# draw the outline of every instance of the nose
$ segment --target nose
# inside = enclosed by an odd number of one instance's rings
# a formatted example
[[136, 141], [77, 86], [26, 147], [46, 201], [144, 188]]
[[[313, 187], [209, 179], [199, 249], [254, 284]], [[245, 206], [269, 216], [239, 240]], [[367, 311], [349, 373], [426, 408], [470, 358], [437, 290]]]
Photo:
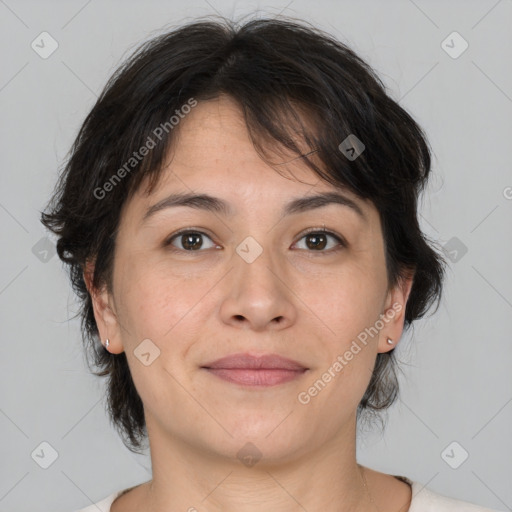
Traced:
[[297, 311], [295, 303], [296, 299], [291, 286], [289, 273], [287, 276], [284, 266], [276, 264], [272, 259], [269, 250], [265, 249], [255, 260], [249, 263], [235, 253], [232, 260], [234, 266], [224, 281], [223, 298], [220, 310], [221, 319], [225, 323], [235, 327], [257, 331], [272, 330], [280, 330], [289, 327], [296, 321]]

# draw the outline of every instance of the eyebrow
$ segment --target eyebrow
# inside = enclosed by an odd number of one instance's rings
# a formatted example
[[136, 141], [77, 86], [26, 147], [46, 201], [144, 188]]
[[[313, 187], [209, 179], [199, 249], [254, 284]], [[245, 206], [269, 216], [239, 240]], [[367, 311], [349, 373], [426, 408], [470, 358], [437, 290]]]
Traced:
[[[221, 214], [225, 216], [233, 216], [233, 211], [230, 205], [222, 199], [206, 194], [182, 193], [176, 193], [168, 196], [152, 206], [148, 208], [143, 217], [142, 224], [156, 213], [168, 208], [177, 207], [187, 207]], [[281, 214], [281, 219], [285, 216], [304, 212], [323, 207], [332, 204], [337, 204], [350, 208], [356, 213], [365, 221], [367, 221], [367, 217], [359, 205], [354, 201], [345, 195], [335, 192], [327, 192], [294, 199], [285, 205]]]

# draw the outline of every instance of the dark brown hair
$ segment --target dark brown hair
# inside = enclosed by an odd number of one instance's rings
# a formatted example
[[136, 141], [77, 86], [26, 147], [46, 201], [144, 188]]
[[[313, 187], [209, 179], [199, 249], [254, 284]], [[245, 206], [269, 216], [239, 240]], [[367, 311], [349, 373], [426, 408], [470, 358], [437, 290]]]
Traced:
[[[304, 22], [287, 18], [250, 20], [244, 23], [210, 17], [181, 26], [143, 44], [111, 77], [79, 131], [46, 212], [40, 216], [44, 225], [58, 236], [57, 249], [60, 259], [68, 265], [72, 285], [79, 298], [85, 354], [93, 355], [97, 375], [108, 376], [108, 408], [111, 419], [129, 449], [136, 452], [147, 435], [143, 405], [132, 380], [125, 354], [112, 355], [100, 344], [91, 299], [82, 275], [87, 261], [95, 261], [93, 287], [111, 289], [114, 250], [121, 208], [146, 179], [148, 194], [155, 188], [171, 143], [179, 126], [172, 121], [192, 99], [197, 102], [227, 95], [239, 103], [256, 150], [267, 159], [269, 150], [282, 147], [299, 155], [319, 177], [336, 186], [347, 187], [362, 199], [370, 199], [379, 211], [385, 243], [388, 281], [390, 289], [415, 270], [413, 285], [405, 311], [405, 329], [424, 314], [441, 295], [445, 261], [421, 231], [417, 217], [417, 200], [426, 183], [431, 169], [430, 149], [420, 126], [388, 94], [373, 70], [345, 44]], [[378, 354], [373, 375], [357, 413], [383, 411], [393, 403], [398, 395], [397, 365], [392, 352]], [[366, 149], [353, 160], [338, 148], [351, 133], [364, 143]], [[134, 154], [151, 140], [156, 143], [143, 158]], [[320, 165], [308, 157], [309, 151], [317, 157]]]

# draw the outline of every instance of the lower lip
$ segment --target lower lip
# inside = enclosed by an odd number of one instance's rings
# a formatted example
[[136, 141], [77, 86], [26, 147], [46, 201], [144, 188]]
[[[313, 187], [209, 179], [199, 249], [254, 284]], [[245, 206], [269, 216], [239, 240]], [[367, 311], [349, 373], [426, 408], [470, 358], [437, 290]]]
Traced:
[[304, 374], [307, 369], [297, 370], [275, 369], [242, 369], [204, 368], [209, 372], [226, 381], [247, 386], [272, 386], [288, 382], [298, 378]]

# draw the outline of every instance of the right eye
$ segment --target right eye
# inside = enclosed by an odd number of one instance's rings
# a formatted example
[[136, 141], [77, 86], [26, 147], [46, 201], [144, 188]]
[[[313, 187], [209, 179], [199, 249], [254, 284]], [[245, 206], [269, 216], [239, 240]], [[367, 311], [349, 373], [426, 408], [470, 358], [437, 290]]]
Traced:
[[[168, 238], [164, 245], [167, 246], [172, 245], [174, 250], [190, 252], [197, 252], [203, 247], [203, 243], [202, 238], [205, 237], [211, 241], [210, 237], [204, 233], [200, 231], [188, 229], [185, 229], [173, 234], [170, 238]], [[174, 243], [175, 239], [182, 247], [177, 247]], [[207, 247], [207, 249], [215, 246], [212, 240], [212, 247]]]

